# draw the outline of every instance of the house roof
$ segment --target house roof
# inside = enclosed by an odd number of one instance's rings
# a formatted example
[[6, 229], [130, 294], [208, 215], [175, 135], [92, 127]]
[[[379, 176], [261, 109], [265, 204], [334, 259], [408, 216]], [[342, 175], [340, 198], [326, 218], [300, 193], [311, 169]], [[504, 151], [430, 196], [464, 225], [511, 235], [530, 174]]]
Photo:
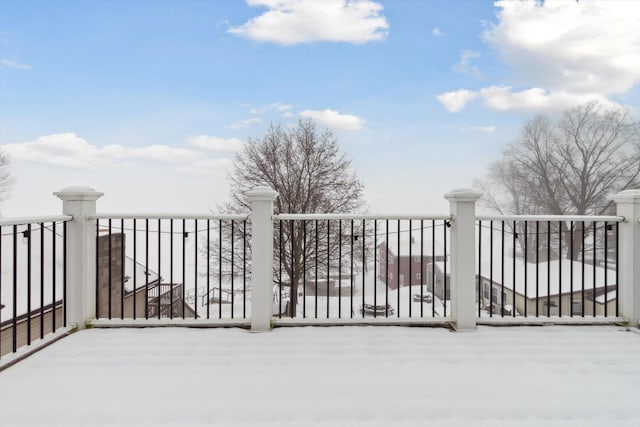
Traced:
[[[411, 256], [420, 256], [421, 254], [426, 257], [431, 256], [444, 256], [446, 253], [442, 240], [436, 234], [435, 247], [435, 251], [433, 245], [432, 232], [427, 232], [423, 233], [423, 239], [421, 243], [419, 230], [411, 234], [412, 239], [409, 239], [409, 236], [404, 233], [401, 236], [399, 244], [397, 238], [393, 238], [390, 236], [388, 245], [389, 251], [395, 255], [399, 255], [402, 257], [408, 256], [411, 252]], [[387, 243], [383, 238], [378, 245]]]
[[[592, 290], [595, 282], [595, 289], [604, 289], [606, 276], [607, 286], [616, 285], [616, 271], [584, 263], [584, 281], [583, 278], [583, 264], [579, 261], [573, 261], [568, 259], [554, 260], [547, 262], [541, 262], [537, 265], [533, 263], [526, 263], [521, 259], [516, 259], [515, 266], [515, 292], [525, 296], [525, 277], [526, 279], [526, 294], [528, 298], [543, 297], [573, 292], [588, 291]], [[486, 280], [492, 279], [493, 283], [514, 290], [514, 262], [512, 257], [505, 256], [503, 264], [501, 257], [497, 256], [493, 260], [493, 277], [491, 277], [491, 263], [489, 259], [482, 259], [480, 272], [476, 263], [476, 274], [480, 274]], [[444, 266], [442, 262], [436, 262], [437, 267], [441, 272]]]

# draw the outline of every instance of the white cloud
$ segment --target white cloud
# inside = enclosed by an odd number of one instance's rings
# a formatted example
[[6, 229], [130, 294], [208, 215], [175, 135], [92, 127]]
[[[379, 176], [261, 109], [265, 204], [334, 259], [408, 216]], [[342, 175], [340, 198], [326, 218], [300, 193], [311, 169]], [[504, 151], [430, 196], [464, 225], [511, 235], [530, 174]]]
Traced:
[[461, 90], [448, 92], [436, 96], [436, 97], [446, 110], [450, 112], [457, 112], [463, 109], [466, 105], [468, 103], [477, 97], [478, 94], [475, 92], [463, 89], [459, 89]]
[[262, 122], [261, 118], [255, 117], [251, 118], [249, 118], [244, 120], [240, 120], [230, 125], [231, 129], [239, 129], [247, 127], [253, 124], [259, 123]]
[[4, 59], [4, 57], [1, 61], [2, 65], [7, 66], [7, 67], [22, 70], [29, 70], [32, 68], [30, 65], [21, 63], [16, 60], [10, 59]]
[[187, 140], [187, 144], [200, 149], [210, 151], [224, 151], [228, 152], [241, 150], [244, 143], [243, 141], [237, 138], [229, 138], [227, 139], [213, 136], [201, 135], [191, 137]]
[[385, 39], [389, 25], [386, 19], [381, 13], [383, 6], [370, 0], [246, 0], [250, 6], [266, 6], [269, 10], [239, 26], [230, 28], [228, 32], [235, 35], [262, 42], [272, 42], [285, 45], [324, 41], [360, 44]]
[[189, 175], [204, 176], [213, 176], [226, 177], [233, 166], [233, 161], [228, 158], [208, 158], [194, 161], [188, 165], [182, 166], [176, 169], [176, 171]]
[[[100, 147], [91, 144], [74, 133], [64, 133], [39, 137], [33, 141], [18, 143], [6, 144], [2, 147], [13, 159], [28, 161], [74, 169], [86, 170], [102, 166], [126, 165], [136, 161], [147, 161], [179, 165], [188, 165], [207, 160], [205, 153], [190, 149], [165, 145], [154, 145], [142, 147], [127, 147], [116, 144]], [[202, 140], [197, 140], [202, 144]]]
[[489, 25], [483, 35], [483, 40], [497, 51], [502, 62], [511, 69], [520, 88], [514, 88], [512, 84], [498, 84], [483, 88], [475, 93], [482, 97], [486, 106], [501, 111], [513, 110], [540, 111], [563, 109], [591, 100], [596, 100], [613, 105], [618, 105], [609, 99], [616, 95], [624, 95], [640, 82], [640, 32], [637, 27], [640, 20], [640, 2], [628, 1], [542, 1], [528, 0], [515, 2], [500, 0], [494, 4], [499, 8], [497, 24]]
[[459, 128], [458, 130], [461, 132], [474, 131], [485, 133], [489, 134], [495, 132], [496, 128], [497, 127], [492, 125], [490, 126], [475, 126]]
[[339, 112], [329, 109], [323, 110], [305, 110], [299, 113], [301, 117], [309, 117], [321, 124], [330, 128], [340, 130], [361, 130], [364, 124], [364, 120], [354, 115], [346, 114], [340, 114]]
[[460, 73], [470, 73], [476, 77], [480, 77], [480, 71], [476, 66], [472, 66], [471, 62], [476, 58], [481, 56], [480, 52], [475, 51], [471, 50], [466, 50], [461, 53], [460, 59], [458, 63], [453, 66], [453, 71]]
[[443, 33], [439, 27], [436, 27], [431, 30], [432, 34], [438, 37], [441, 37], [445, 35], [445, 33]]
[[249, 111], [252, 114], [260, 114], [265, 113], [270, 111], [274, 111], [282, 113], [286, 112], [292, 108], [292, 104], [286, 104], [278, 102], [279, 103], [273, 103], [268, 105], [257, 107], [251, 107]]

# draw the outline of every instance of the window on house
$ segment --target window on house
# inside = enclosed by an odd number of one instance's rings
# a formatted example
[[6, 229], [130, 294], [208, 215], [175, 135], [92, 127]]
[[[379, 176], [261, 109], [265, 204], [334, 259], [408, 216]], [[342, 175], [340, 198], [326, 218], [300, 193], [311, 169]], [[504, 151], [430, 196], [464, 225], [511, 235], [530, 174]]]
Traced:
[[416, 273], [416, 280], [421, 280], [421, 273]]
[[502, 303], [505, 304], [509, 304], [507, 294], [508, 293], [504, 292], [502, 294]]
[[582, 305], [582, 301], [580, 300], [573, 300], [572, 303], [572, 314], [575, 315], [582, 315], [583, 313]]
[[485, 299], [489, 299], [489, 285], [486, 283], [484, 283], [483, 286], [483, 295]]
[[551, 301], [548, 305], [548, 302], [544, 300], [543, 305], [544, 313], [548, 316], [557, 316], [558, 314], [558, 307], [555, 301]]
[[414, 261], [416, 262], [420, 262], [420, 256], [414, 256]]

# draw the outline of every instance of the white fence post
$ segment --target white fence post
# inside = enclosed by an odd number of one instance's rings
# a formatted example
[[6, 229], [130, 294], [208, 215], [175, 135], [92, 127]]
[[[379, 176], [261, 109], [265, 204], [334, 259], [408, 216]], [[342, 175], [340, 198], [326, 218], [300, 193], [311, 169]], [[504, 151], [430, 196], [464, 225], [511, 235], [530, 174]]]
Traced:
[[96, 200], [104, 194], [87, 187], [67, 187], [60, 191], [52, 193], [63, 201], [63, 214], [72, 216], [73, 220], [67, 223], [67, 295], [66, 299], [67, 309], [67, 318], [69, 323], [75, 323], [79, 329], [84, 329], [86, 321], [96, 316], [95, 307], [96, 236], [94, 223], [86, 219], [86, 215], [96, 213]]
[[271, 327], [273, 288], [273, 203], [278, 193], [266, 186], [259, 186], [246, 193], [251, 203], [251, 219], [252, 235], [251, 242], [252, 246], [251, 277], [252, 284], [251, 293], [251, 331], [258, 332], [269, 331]]
[[638, 326], [640, 322], [640, 189], [625, 190], [609, 197], [617, 204], [617, 215], [625, 218], [624, 222], [619, 223], [618, 264], [618, 275], [617, 292], [619, 315], [629, 321], [632, 326]]
[[476, 316], [475, 267], [476, 261], [475, 204], [482, 194], [470, 189], [456, 189], [444, 196], [450, 203], [450, 212], [452, 216], [450, 253], [451, 257], [451, 275], [450, 290], [451, 314], [456, 330], [472, 330], [476, 328]]

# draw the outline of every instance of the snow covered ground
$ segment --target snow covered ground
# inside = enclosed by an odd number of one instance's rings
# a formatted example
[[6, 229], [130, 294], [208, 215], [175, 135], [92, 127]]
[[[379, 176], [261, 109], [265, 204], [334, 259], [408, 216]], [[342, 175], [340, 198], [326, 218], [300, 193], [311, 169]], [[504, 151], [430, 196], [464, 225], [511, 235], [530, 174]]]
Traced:
[[612, 326], [568, 327], [543, 327], [479, 328], [477, 332], [457, 333], [435, 328], [381, 327], [279, 328], [269, 333], [255, 334], [239, 329], [91, 329], [75, 333], [0, 373], [0, 424], [4, 427], [27, 425], [86, 426], [346, 426], [617, 426], [640, 426], [640, 332]]

